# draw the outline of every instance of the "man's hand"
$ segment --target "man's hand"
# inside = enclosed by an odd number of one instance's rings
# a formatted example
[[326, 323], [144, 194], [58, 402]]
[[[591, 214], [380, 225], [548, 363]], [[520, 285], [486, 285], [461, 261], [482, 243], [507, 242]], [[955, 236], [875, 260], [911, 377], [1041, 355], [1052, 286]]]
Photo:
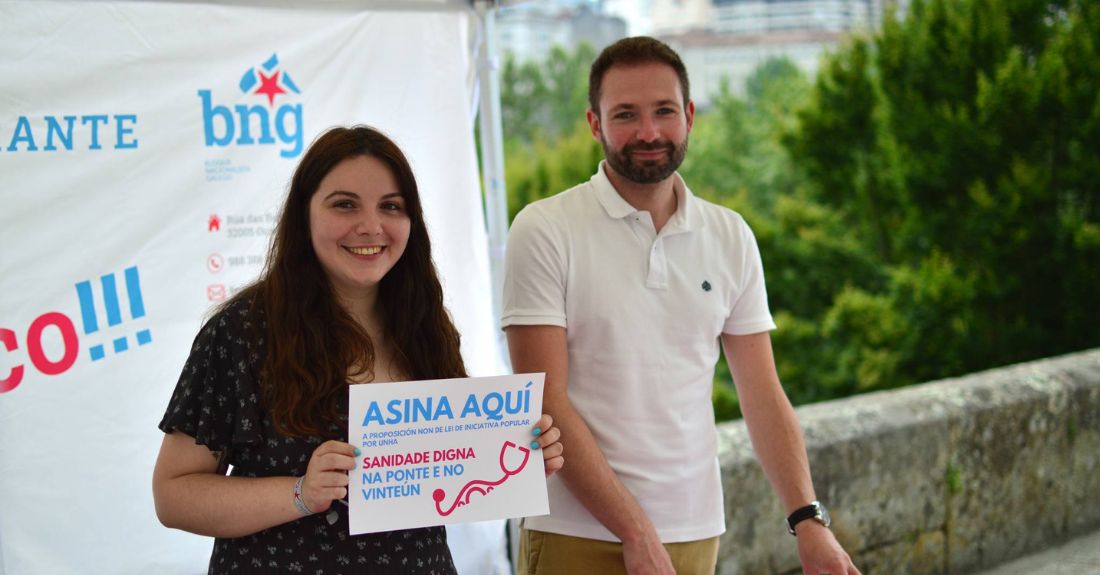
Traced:
[[839, 544], [830, 530], [816, 521], [802, 521], [796, 528], [799, 556], [805, 575], [861, 575], [860, 571], [855, 567], [849, 556]]
[[630, 575], [677, 575], [666, 550], [654, 532], [652, 536], [643, 538], [635, 542], [624, 542], [622, 548], [626, 572]]

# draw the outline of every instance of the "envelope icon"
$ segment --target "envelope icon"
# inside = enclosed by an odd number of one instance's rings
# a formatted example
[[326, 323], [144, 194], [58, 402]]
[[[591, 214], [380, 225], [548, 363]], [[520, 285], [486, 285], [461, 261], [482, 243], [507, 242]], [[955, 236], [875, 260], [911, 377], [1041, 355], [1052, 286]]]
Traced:
[[212, 284], [207, 286], [207, 295], [209, 301], [225, 301], [227, 294], [225, 285], [221, 284]]

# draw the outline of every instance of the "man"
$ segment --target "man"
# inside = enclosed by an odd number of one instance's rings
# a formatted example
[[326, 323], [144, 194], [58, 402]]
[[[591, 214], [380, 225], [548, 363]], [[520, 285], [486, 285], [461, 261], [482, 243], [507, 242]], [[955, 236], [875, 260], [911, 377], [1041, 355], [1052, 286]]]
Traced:
[[806, 574], [850, 575], [859, 573], [827, 527], [827, 514], [818, 511], [799, 424], [776, 374], [768, 331], [775, 328], [767, 305], [762, 266], [754, 237], [739, 214], [695, 198], [676, 172], [684, 157], [695, 115], [685, 68], [676, 53], [656, 39], [626, 38], [605, 49], [591, 66], [587, 119], [593, 136], [603, 145], [606, 160], [589, 182], [526, 207], [514, 221], [508, 245], [503, 320], [515, 372], [546, 372], [544, 405], [559, 427], [570, 461], [549, 483], [551, 515], [526, 519], [521, 535], [520, 574], [714, 574], [719, 536], [725, 528], [711, 394], [719, 341], [727, 356], [757, 455], [791, 519]]

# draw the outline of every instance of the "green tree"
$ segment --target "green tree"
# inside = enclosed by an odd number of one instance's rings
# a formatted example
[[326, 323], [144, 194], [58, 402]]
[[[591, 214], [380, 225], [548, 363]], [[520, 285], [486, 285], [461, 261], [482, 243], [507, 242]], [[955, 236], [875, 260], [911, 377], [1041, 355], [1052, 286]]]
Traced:
[[[846, 395], [856, 390], [853, 380], [837, 369], [838, 339], [829, 340], [821, 326], [838, 293], [854, 281], [868, 288], [879, 288], [885, 283], [878, 259], [866, 249], [834, 209], [819, 202], [806, 192], [806, 172], [796, 168], [783, 143], [797, 127], [797, 111], [808, 104], [812, 85], [805, 75], [786, 58], [763, 62], [748, 79], [744, 96], [735, 96], [726, 83], [708, 110], [699, 112], [692, 135], [691, 150], [681, 171], [696, 194], [740, 212], [754, 229], [765, 262], [770, 303], [779, 327], [773, 335], [779, 374], [795, 404]], [[720, 364], [715, 381], [715, 415], [719, 420], [740, 414], [726, 365]]]
[[509, 221], [528, 203], [553, 195], [588, 180], [595, 171], [603, 157], [603, 150], [590, 134], [587, 123], [580, 119], [568, 134], [555, 140], [536, 139], [531, 145], [509, 139], [505, 147], [505, 179], [508, 189], [508, 203]]
[[826, 318], [824, 335], [839, 352], [840, 376], [853, 377], [857, 390], [945, 376], [1098, 345], [1100, 336], [1087, 312], [1100, 284], [1100, 252], [1096, 182], [1100, 180], [1100, 57], [1100, 5], [1082, 0], [916, 0], [905, 20], [887, 19], [880, 35], [852, 40], [823, 65], [809, 106], [799, 114], [799, 128], [786, 142], [793, 157], [812, 179], [813, 198], [837, 211], [867, 249], [876, 251], [890, 278], [883, 290], [857, 283], [839, 296]]
[[588, 76], [589, 68], [596, 55], [594, 49], [588, 43], [580, 43], [572, 53], [558, 46], [553, 47], [544, 63], [543, 77], [547, 86], [548, 96], [549, 124], [552, 128], [551, 134], [555, 136], [567, 136], [573, 131], [579, 120], [584, 118], [584, 113], [588, 106]]
[[589, 179], [603, 156], [599, 145], [591, 136], [585, 118], [587, 106], [587, 72], [596, 52], [587, 44], [582, 44], [571, 52], [557, 46], [552, 49], [544, 62], [519, 63], [510, 55], [506, 58], [501, 77], [502, 124], [504, 133], [505, 176], [508, 192], [509, 220], [528, 203], [557, 193]]
[[548, 98], [548, 91], [539, 67], [533, 62], [519, 63], [512, 54], [508, 53], [505, 58], [500, 77], [501, 107], [501, 119], [506, 139], [513, 139], [523, 141], [533, 141], [546, 123], [548, 119], [543, 109]]
[[695, 193], [712, 200], [744, 194], [740, 200], [764, 211], [769, 210], [777, 197], [794, 192], [803, 179], [792, 168], [788, 155], [782, 145], [782, 136], [794, 125], [794, 111], [805, 103], [811, 88], [809, 80], [790, 60], [785, 58], [769, 60], [760, 65], [748, 79], [744, 98], [734, 95], [727, 81], [723, 82], [709, 109], [698, 111], [690, 142], [690, 150], [681, 171]]
[[590, 44], [582, 43], [572, 53], [559, 46], [554, 46], [543, 62], [518, 62], [512, 54], [506, 54], [501, 73], [501, 93], [502, 123], [506, 138], [531, 146], [538, 142], [554, 141], [571, 136], [578, 120], [583, 119], [587, 104], [588, 67], [596, 55]]

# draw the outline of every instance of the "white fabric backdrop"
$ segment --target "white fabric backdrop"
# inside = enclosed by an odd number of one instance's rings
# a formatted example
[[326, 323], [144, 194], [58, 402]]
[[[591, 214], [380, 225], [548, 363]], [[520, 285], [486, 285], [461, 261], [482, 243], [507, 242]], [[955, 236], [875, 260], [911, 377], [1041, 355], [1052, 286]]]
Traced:
[[[365, 122], [390, 134], [406, 152], [418, 177], [448, 304], [463, 336], [463, 352], [472, 375], [504, 373], [496, 341], [467, 84], [472, 73], [466, 12], [412, 13], [139, 2], [0, 2], [0, 283], [0, 574], [129, 573], [204, 573], [211, 540], [161, 527], [152, 508], [150, 477], [161, 433], [156, 429], [193, 338], [209, 307], [258, 274], [274, 217], [294, 166], [312, 139], [329, 126]], [[489, 573], [501, 568], [502, 521], [452, 533], [454, 552], [467, 573]]]

